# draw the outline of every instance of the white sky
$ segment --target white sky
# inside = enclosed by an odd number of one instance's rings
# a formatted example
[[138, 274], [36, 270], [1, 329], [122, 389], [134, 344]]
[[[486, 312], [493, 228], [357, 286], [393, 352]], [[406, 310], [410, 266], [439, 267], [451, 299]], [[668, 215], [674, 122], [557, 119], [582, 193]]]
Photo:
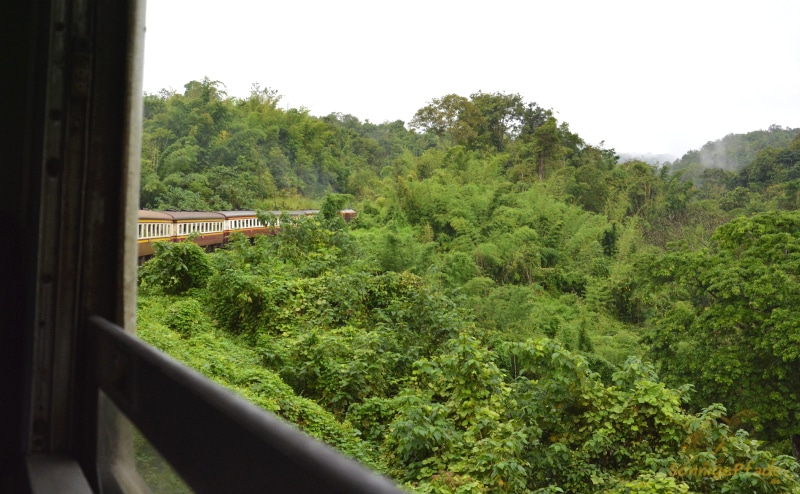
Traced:
[[476, 91], [514, 93], [557, 112], [557, 117], [591, 144], [604, 143], [620, 152], [682, 154], [728, 134], [768, 128], [771, 124], [800, 128], [800, 0], [657, 1], [575, 0], [396, 1], [234, 0], [148, 0], [144, 87], [150, 94], [169, 87], [182, 93], [184, 84], [205, 77], [223, 82], [231, 96], [246, 97], [253, 82], [279, 91], [282, 107], [304, 107], [318, 117], [337, 111], [376, 123], [401, 119], [406, 122], [432, 99], [452, 93], [468, 96]]

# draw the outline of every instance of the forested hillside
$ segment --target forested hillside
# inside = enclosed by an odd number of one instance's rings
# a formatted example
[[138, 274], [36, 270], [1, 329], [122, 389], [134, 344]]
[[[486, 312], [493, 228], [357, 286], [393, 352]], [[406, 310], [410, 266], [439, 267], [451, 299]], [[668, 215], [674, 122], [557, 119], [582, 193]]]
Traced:
[[[281, 209], [317, 205], [324, 213], [251, 243], [244, 237], [211, 254], [192, 244], [159, 244], [156, 257], [140, 268], [139, 336], [310, 433], [419, 492], [800, 492], [800, 322], [793, 309], [800, 304], [800, 141], [796, 131], [772, 128], [765, 133], [776, 138], [749, 155], [741, 168], [705, 167], [689, 153], [681, 160], [657, 168], [640, 161], [619, 162], [614, 150], [586, 143], [551, 111], [514, 94], [446, 95], [432, 99], [408, 122], [373, 124], [349, 115], [310, 116], [304, 109], [281, 109], [276, 92], [256, 87], [248, 99], [227, 98], [218, 81], [189, 82], [183, 94], [146, 95], [142, 168], [142, 206], [165, 209]], [[356, 220], [346, 225], [335, 212], [347, 206], [359, 211]]]

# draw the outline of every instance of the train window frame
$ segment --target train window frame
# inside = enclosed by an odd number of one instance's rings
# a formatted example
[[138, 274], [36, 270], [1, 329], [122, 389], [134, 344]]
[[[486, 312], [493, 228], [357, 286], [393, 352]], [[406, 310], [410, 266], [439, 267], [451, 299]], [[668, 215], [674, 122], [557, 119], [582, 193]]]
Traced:
[[[278, 491], [300, 492], [401, 492], [393, 483], [276, 418], [134, 337], [136, 316], [137, 244], [142, 231], [149, 240], [174, 229], [157, 222], [138, 225], [139, 165], [141, 157], [142, 85], [145, 0], [36, 0], [11, 11], [11, 18], [20, 12], [30, 36], [20, 43], [30, 70], [21, 70], [28, 93], [19, 115], [25, 123], [25, 141], [18, 145], [27, 167], [22, 180], [31, 209], [19, 208], [33, 225], [24, 240], [37, 251], [27, 257], [25, 298], [31, 310], [21, 319], [21, 383], [16, 401], [20, 406], [17, 437], [21, 472], [11, 481], [0, 464], [0, 488], [25, 485], [30, 492], [148, 492], [135, 467], [130, 420], [173, 466], [190, 487], [200, 491], [252, 491], [269, 485]], [[221, 231], [222, 220], [184, 223], [193, 232]], [[198, 431], [215, 440], [198, 442]], [[11, 428], [2, 426], [3, 439]]]

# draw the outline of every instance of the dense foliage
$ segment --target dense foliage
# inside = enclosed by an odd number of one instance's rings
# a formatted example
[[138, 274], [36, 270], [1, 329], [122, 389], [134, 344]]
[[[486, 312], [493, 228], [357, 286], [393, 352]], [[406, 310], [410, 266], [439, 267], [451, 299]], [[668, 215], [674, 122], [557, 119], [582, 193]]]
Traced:
[[[302, 110], [279, 110], [275, 92], [256, 88], [247, 100], [226, 99], [219, 83], [206, 80], [188, 84], [185, 93], [147, 96], [142, 203], [155, 207], [277, 209], [303, 201], [319, 204], [322, 214], [282, 227], [278, 236], [234, 239], [223, 249], [209, 254], [190, 244], [164, 244], [140, 270], [140, 336], [310, 433], [420, 492], [799, 492], [800, 424], [798, 417], [800, 323], [792, 313], [798, 297], [798, 179], [800, 137], [763, 147], [738, 171], [705, 168], [695, 181], [679, 162], [657, 168], [640, 161], [619, 162], [613, 150], [586, 144], [550, 111], [515, 95], [479, 93], [438, 97], [416, 113], [408, 130], [401, 122], [376, 125], [347, 116], [312, 117]], [[335, 212], [348, 205], [358, 210], [358, 218], [347, 226]]]

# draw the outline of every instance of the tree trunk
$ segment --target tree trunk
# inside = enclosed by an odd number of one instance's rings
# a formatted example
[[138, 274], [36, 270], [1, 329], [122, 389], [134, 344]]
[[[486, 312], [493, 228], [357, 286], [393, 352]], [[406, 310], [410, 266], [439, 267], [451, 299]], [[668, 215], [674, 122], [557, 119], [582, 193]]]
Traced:
[[539, 175], [539, 180], [542, 181], [544, 180], [544, 156], [543, 152], [540, 158], [538, 173]]
[[795, 458], [800, 462], [800, 434], [793, 434], [791, 437], [791, 441], [793, 448]]

